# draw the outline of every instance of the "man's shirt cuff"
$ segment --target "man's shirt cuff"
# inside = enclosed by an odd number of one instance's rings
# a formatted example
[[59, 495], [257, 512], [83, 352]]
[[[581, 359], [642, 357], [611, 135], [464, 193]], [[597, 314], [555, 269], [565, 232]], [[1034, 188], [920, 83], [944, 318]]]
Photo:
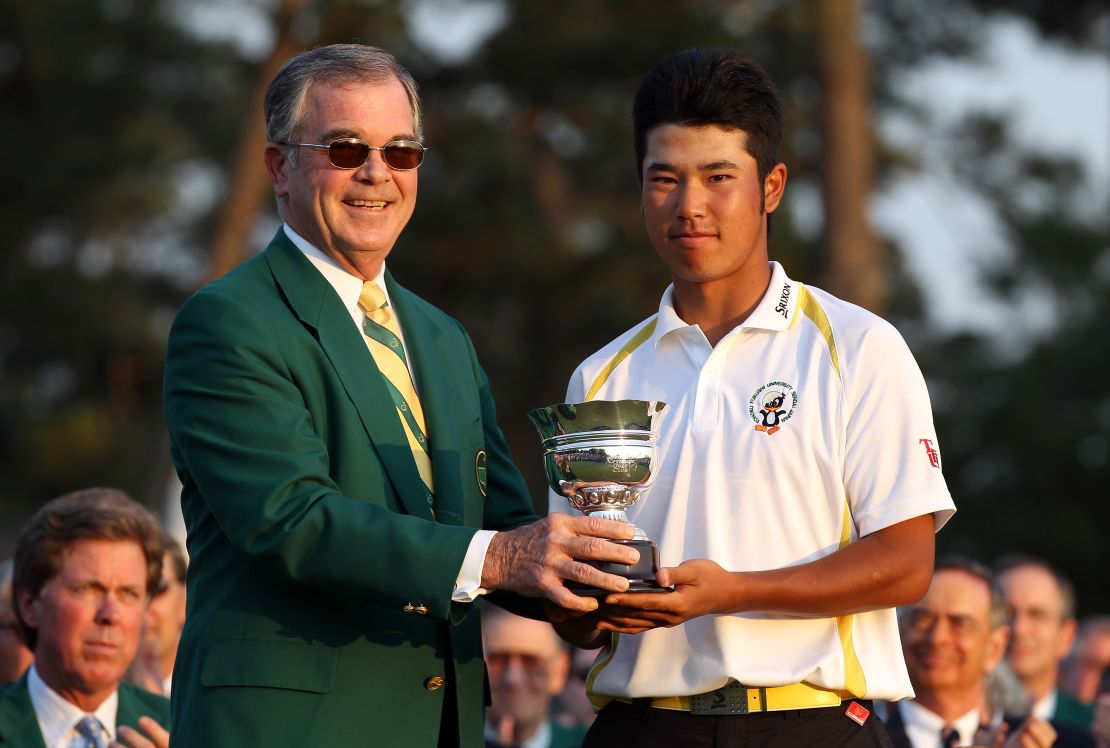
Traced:
[[460, 569], [452, 595], [452, 602], [468, 603], [472, 602], [479, 596], [485, 594], [489, 591], [480, 586], [486, 554], [490, 543], [497, 531], [487, 530], [478, 530], [472, 538]]

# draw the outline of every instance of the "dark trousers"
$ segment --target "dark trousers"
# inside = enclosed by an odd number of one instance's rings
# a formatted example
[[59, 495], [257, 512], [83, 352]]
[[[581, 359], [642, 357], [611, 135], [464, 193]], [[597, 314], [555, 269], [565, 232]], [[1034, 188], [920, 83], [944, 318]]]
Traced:
[[620, 745], [638, 748], [793, 748], [891, 748], [890, 739], [878, 718], [874, 715], [870, 701], [860, 701], [871, 713], [862, 726], [844, 714], [850, 702], [838, 706], [741, 715], [709, 716], [649, 707], [646, 703], [627, 703], [614, 701], [603, 708], [588, 732], [582, 748], [615, 748]]

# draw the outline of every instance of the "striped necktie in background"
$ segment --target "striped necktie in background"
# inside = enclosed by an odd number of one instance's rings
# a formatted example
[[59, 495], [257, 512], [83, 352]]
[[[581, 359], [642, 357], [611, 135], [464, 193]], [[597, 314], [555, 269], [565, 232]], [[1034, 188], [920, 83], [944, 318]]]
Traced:
[[101, 724], [97, 718], [90, 715], [85, 715], [73, 728], [78, 735], [84, 738], [86, 742], [83, 744], [83, 748], [105, 748], [106, 744], [103, 735], [103, 729]]
[[373, 357], [384, 378], [394, 402], [415, 460], [419, 473], [429, 492], [433, 491], [432, 469], [429, 455], [424, 414], [410, 375], [404, 348], [400, 340], [400, 332], [396, 319], [390, 310], [383, 291], [374, 281], [369, 280], [364, 283], [359, 299], [359, 305], [366, 315], [363, 327]]

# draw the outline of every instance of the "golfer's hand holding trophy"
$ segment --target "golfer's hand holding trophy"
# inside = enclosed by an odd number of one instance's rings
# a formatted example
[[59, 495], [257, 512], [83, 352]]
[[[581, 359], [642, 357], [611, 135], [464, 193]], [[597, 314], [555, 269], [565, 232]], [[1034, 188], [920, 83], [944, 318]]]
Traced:
[[[661, 417], [668, 405], [658, 401], [627, 400], [613, 401], [594, 400], [582, 403], [565, 403], [532, 410], [528, 416], [539, 432], [544, 452], [545, 473], [551, 489], [568, 499], [574, 508], [586, 514], [632, 524], [624, 511], [639, 500], [654, 478], [656, 463], [656, 447]], [[632, 565], [609, 562], [587, 562], [604, 572], [629, 578], [629, 592], [668, 592], [654, 581], [659, 562], [657, 548], [641, 529], [634, 525], [635, 539], [610, 541], [634, 547], [640, 554], [640, 560]], [[577, 595], [603, 597], [608, 591], [576, 582], [567, 582], [568, 588]]]

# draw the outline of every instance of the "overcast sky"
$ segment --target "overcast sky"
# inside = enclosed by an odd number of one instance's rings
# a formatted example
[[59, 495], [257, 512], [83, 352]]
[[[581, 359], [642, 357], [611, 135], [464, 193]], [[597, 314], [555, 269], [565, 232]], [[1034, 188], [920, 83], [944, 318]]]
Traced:
[[1009, 112], [1022, 141], [1053, 152], [1077, 155], [1084, 161], [1090, 176], [1087, 210], [1105, 212], [1110, 208], [1110, 58], [1094, 53], [1079, 55], [1039, 41], [1030, 25], [1022, 20], [995, 22], [984, 44], [983, 61], [974, 64], [938, 62], [906, 77], [904, 84], [931, 108], [932, 121], [887, 120], [879, 123], [886, 135], [896, 141], [935, 144], [936, 159], [926, 159], [922, 174], [901, 180], [892, 189], [876, 197], [874, 215], [877, 223], [907, 250], [908, 263], [922, 281], [932, 318], [942, 326], [1040, 332], [1046, 321], [1045, 308], [1037, 299], [1017, 310], [985, 303], [974, 282], [976, 263], [1005, 262], [1008, 258], [1000, 233], [982, 202], [958, 183], [943, 155], [947, 129], [969, 111]]

